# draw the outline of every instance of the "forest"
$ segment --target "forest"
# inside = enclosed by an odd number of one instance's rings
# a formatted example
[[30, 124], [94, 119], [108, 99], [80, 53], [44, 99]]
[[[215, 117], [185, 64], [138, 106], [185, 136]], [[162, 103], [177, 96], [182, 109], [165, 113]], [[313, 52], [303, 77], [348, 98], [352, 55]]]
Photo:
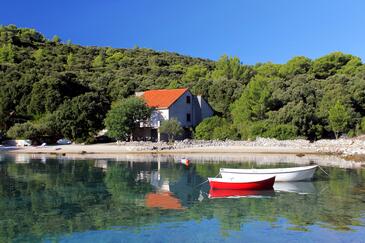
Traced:
[[65, 137], [77, 142], [94, 142], [96, 133], [105, 127], [104, 118], [114, 103], [121, 102], [138, 91], [154, 89], [187, 87], [194, 94], [203, 96], [211, 105], [215, 111], [215, 116], [205, 120], [192, 131], [195, 139], [254, 139], [258, 137], [269, 137], [281, 139], [303, 138], [313, 140], [343, 136], [356, 136], [365, 132], [365, 66], [359, 57], [339, 52], [334, 52], [316, 59], [299, 56], [294, 57], [285, 64], [261, 63], [246, 65], [238, 58], [224, 55], [217, 61], [191, 57], [169, 52], [160, 52], [149, 49], [136, 47], [129, 49], [105, 47], [89, 47], [73, 44], [70, 40], [64, 41], [58, 36], [48, 39], [36, 30], [9, 25], [0, 27], [0, 137], [26, 138], [37, 140], [52, 140]]

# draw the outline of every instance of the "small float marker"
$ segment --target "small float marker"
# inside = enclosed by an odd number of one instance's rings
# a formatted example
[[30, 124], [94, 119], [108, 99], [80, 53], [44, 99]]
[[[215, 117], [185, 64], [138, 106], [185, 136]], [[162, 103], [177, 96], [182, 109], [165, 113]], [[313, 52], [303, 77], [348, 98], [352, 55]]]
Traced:
[[187, 159], [184, 158], [180, 160], [180, 163], [186, 165], [184, 166], [189, 166], [190, 161]]

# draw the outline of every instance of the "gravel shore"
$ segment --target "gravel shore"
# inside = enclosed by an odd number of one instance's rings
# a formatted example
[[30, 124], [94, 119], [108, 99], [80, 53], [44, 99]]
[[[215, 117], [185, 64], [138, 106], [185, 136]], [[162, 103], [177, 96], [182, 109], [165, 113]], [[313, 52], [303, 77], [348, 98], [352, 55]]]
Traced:
[[258, 138], [254, 141], [212, 141], [190, 140], [177, 141], [172, 144], [161, 142], [156, 143], [150, 142], [126, 142], [88, 145], [75, 144], [67, 145], [36, 146], [20, 147], [10, 147], [0, 146], [0, 150], [15, 153], [52, 153], [61, 154], [65, 153], [72, 154], [84, 154], [88, 153], [95, 154], [100, 154], [149, 153], [268, 153], [299, 154], [328, 154], [346, 156], [365, 156], [365, 136], [362, 137], [333, 140], [320, 140], [313, 142], [304, 139], [290, 140], [280, 140], [264, 138]]
[[67, 145], [61, 145], [17, 147], [10, 147], [0, 146], [0, 151], [13, 154], [23, 154], [65, 156], [73, 158], [113, 158], [118, 160], [145, 161], [147, 157], [155, 160], [157, 155], [162, 160], [170, 159], [175, 160], [185, 157], [201, 161], [252, 161], [258, 163], [273, 163], [278, 161], [302, 164], [315, 163], [325, 166], [333, 166], [351, 168], [365, 167], [365, 136], [349, 139], [327, 140], [321, 140], [314, 142], [302, 139], [281, 141], [274, 139], [258, 138], [254, 141], [209, 141], [191, 140], [177, 141], [173, 144], [169, 144], [164, 142], [155, 143], [149, 142], [126, 142], [88, 145], [75, 144]]

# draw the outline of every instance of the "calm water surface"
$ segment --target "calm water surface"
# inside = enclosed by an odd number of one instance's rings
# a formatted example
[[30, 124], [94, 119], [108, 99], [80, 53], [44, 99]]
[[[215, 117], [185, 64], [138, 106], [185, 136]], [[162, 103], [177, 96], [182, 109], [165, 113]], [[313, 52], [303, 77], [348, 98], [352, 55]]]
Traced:
[[[201, 163], [196, 161], [188, 168], [174, 162], [133, 162], [95, 159], [85, 160], [74, 160], [63, 158], [46, 158], [38, 159], [27, 156], [13, 156], [0, 154], [0, 242], [189, 242], [350, 242], [365, 242], [365, 169], [354, 170], [334, 168], [323, 168], [328, 172], [329, 176], [317, 169], [314, 182], [284, 183], [275, 183], [275, 190], [260, 192], [210, 192], [206, 179], [217, 174], [220, 167], [250, 168], [257, 165], [248, 162], [236, 163], [223, 162]], [[296, 166], [282, 163], [275, 167]]]

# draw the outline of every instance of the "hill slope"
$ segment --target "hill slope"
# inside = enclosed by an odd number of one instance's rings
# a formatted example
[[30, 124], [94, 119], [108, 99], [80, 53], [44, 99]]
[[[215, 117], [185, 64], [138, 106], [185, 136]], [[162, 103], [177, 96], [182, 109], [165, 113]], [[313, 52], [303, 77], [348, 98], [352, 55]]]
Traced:
[[92, 137], [95, 132], [103, 127], [103, 120], [112, 102], [127, 97], [137, 91], [160, 88], [188, 87], [194, 93], [203, 95], [217, 112], [218, 116], [203, 123], [197, 130], [197, 137], [206, 139], [253, 138], [257, 136], [287, 138], [302, 136], [313, 139], [331, 136], [344, 132], [357, 134], [365, 130], [365, 122], [363, 118], [365, 114], [365, 69], [360, 59], [351, 55], [336, 52], [314, 60], [303, 57], [295, 57], [285, 64], [264, 63], [252, 66], [242, 65], [239, 59], [223, 56], [216, 62], [204, 59], [183, 56], [175, 53], [161, 52], [140, 48], [126, 49], [87, 47], [61, 42], [58, 37], [48, 40], [35, 30], [8, 25], [0, 28], [0, 131], [4, 133], [17, 123], [22, 123], [12, 128], [11, 135], [17, 137], [65, 137], [84, 140]]

